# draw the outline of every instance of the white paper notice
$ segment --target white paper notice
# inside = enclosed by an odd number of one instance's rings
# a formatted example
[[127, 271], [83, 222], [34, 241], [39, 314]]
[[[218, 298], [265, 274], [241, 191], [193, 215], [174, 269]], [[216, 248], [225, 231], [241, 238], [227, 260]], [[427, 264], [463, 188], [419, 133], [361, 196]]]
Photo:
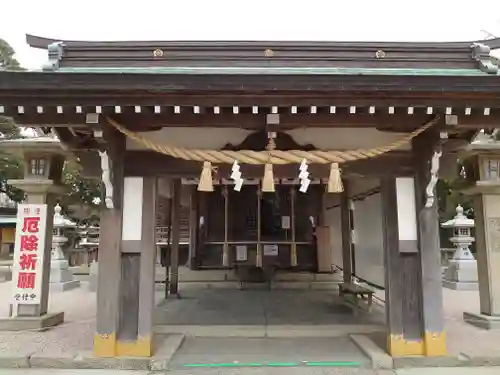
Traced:
[[278, 245], [264, 245], [263, 248], [264, 256], [277, 256], [278, 254]]
[[240, 245], [236, 246], [236, 260], [239, 261], [246, 261], [247, 259], [247, 246], [245, 245]]
[[290, 229], [291, 227], [291, 223], [290, 216], [282, 216], [281, 219], [281, 223], [282, 229]]
[[45, 232], [47, 217], [47, 205], [43, 204], [19, 204], [18, 206], [15, 243], [12, 285], [13, 285], [12, 304], [40, 304], [42, 285], [42, 270], [44, 254], [45, 238]]

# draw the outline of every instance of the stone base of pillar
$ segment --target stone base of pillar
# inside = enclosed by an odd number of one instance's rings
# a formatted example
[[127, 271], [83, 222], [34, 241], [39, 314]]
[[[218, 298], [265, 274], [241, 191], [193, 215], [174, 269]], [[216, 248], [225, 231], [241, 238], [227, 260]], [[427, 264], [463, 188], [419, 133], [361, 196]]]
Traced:
[[36, 330], [41, 330], [52, 327], [56, 326], [64, 322], [64, 315], [63, 311], [58, 313], [49, 313], [41, 316], [29, 317], [22, 317], [0, 318], [0, 331], [13, 331]]
[[473, 291], [478, 290], [478, 282], [474, 283], [455, 281], [447, 280], [443, 280], [442, 284], [444, 288], [455, 290], [464, 290]]
[[12, 281], [12, 273], [9, 269], [8, 271], [6, 271], [2, 274], [0, 274], [0, 282], [5, 282]]
[[479, 313], [463, 312], [463, 319], [465, 322], [477, 327], [488, 330], [496, 329], [500, 329], [500, 316], [492, 316]]
[[477, 262], [474, 258], [470, 260], [452, 260], [444, 274], [442, 285], [446, 288], [457, 290], [479, 290], [477, 267]]
[[90, 292], [97, 292], [98, 283], [98, 262], [94, 261], [90, 265], [89, 269], [88, 290]]
[[50, 283], [50, 291], [57, 292], [62, 292], [74, 289], [80, 286], [80, 281], [74, 279], [74, 276], [71, 270], [69, 270], [69, 263], [65, 260], [51, 260]]

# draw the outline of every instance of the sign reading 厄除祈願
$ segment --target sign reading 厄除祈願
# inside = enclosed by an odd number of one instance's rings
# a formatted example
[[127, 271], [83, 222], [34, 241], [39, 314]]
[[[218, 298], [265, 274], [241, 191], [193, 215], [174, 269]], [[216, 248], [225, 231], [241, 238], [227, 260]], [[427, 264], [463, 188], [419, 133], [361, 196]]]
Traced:
[[47, 217], [47, 205], [41, 204], [20, 204], [18, 207], [13, 265], [13, 274], [12, 283], [13, 287], [12, 304], [39, 304], [42, 290], [42, 277], [46, 227]]

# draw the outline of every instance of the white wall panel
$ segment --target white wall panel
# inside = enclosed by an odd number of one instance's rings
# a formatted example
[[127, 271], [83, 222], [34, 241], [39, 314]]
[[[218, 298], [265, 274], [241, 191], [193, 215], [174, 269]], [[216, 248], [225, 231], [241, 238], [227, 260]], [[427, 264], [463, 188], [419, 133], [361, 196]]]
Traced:
[[384, 272], [383, 241], [381, 196], [379, 192], [362, 200], [355, 201], [354, 205], [355, 209], [354, 212], [355, 244], [355, 271], [356, 275], [372, 283], [384, 287]]

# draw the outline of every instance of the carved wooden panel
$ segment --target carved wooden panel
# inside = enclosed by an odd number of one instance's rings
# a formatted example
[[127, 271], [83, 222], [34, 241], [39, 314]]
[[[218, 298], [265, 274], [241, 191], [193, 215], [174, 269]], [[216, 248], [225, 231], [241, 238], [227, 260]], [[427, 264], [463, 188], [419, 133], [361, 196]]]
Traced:
[[[227, 144], [223, 149], [232, 150], [251, 150], [258, 151], [265, 150], [269, 140], [267, 132], [263, 131], [258, 131], [248, 135], [242, 143], [238, 145]], [[296, 142], [291, 135], [281, 132], [277, 132], [277, 136], [275, 139], [276, 150], [299, 150], [310, 151], [315, 149], [314, 145], [308, 144], [301, 145]]]

